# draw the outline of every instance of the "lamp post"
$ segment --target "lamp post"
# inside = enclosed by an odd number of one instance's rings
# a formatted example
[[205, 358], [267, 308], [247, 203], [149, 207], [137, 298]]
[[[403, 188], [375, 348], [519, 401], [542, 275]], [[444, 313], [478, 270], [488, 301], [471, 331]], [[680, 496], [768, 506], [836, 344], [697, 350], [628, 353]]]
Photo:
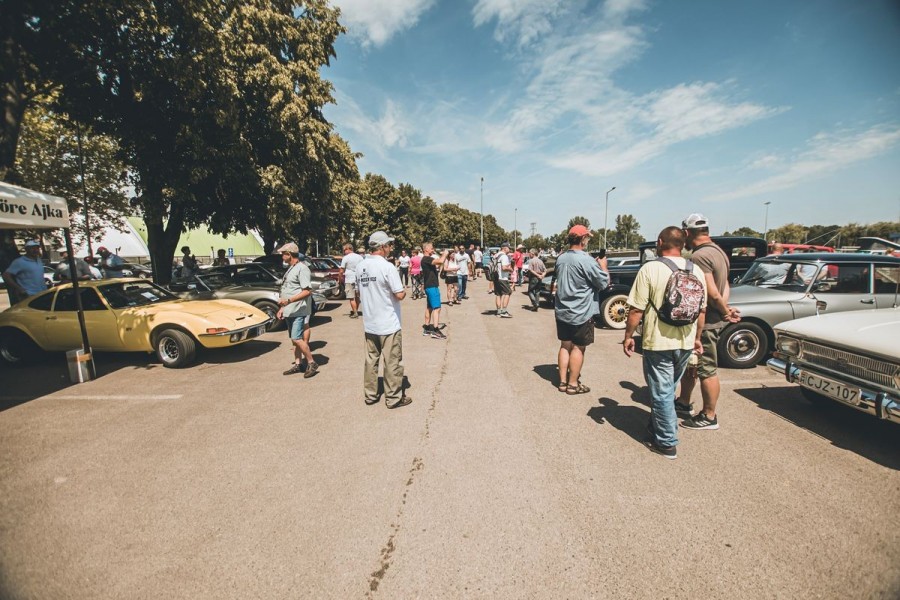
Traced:
[[768, 243], [767, 233], [768, 235], [768, 211], [771, 201], [766, 201], [768, 202], [764, 202], [765, 207], [765, 211], [764, 234], [764, 238]]
[[610, 192], [616, 189], [614, 185], [611, 189], [606, 192], [605, 214], [604, 219], [604, 248], [608, 248], [607, 241], [607, 235], [608, 213], [608, 200]]
[[517, 246], [517, 233], [518, 235], [517, 228], [517, 208], [515, 208], [514, 211], [514, 243], [513, 245], [515, 249]]
[[483, 252], [485, 248], [484, 243], [484, 238], [483, 215], [483, 187], [484, 179], [483, 175], [480, 179], [480, 196], [481, 200], [480, 209], [480, 233], [481, 249]]

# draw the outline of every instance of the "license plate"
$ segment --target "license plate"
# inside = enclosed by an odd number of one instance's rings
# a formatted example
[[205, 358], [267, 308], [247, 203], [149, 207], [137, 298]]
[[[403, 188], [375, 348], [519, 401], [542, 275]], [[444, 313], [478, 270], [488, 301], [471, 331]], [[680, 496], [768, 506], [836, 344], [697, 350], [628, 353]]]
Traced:
[[799, 384], [806, 388], [836, 400], [857, 406], [860, 401], [860, 388], [850, 387], [836, 381], [806, 372], [800, 372]]

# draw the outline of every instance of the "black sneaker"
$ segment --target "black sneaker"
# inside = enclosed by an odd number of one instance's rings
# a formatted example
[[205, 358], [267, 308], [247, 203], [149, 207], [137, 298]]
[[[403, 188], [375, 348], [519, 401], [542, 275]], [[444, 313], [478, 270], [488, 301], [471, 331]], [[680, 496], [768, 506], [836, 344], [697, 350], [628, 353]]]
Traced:
[[666, 447], [662, 446], [658, 446], [656, 443], [651, 441], [652, 442], [646, 442], [645, 444], [651, 451], [660, 455], [668, 459], [673, 460], [677, 458], [677, 451], [675, 446]]
[[299, 363], [295, 363], [291, 368], [283, 372], [285, 376], [294, 374], [304, 372], [304, 368]]
[[693, 411], [693, 404], [686, 404], [679, 401], [675, 400], [674, 404], [676, 413], [679, 416], [685, 418], [691, 418]]
[[432, 338], [442, 340], [447, 339], [447, 337], [444, 333], [439, 330], [431, 330], [430, 334]]
[[720, 429], [716, 418], [710, 419], [701, 411], [691, 418], [685, 419], [681, 422], [681, 426], [687, 429], [704, 430], [715, 430]]
[[432, 331], [432, 327], [429, 325], [423, 325], [423, 331], [422, 335], [425, 336], [430, 336]]

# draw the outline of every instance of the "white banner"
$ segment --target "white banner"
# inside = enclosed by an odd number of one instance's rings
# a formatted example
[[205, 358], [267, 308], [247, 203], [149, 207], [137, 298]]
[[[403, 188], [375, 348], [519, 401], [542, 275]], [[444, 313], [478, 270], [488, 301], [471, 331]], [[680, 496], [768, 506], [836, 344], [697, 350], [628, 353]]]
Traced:
[[64, 199], [9, 184], [4, 182], [0, 182], [0, 229], [36, 229], [69, 228], [70, 224], [67, 205]]

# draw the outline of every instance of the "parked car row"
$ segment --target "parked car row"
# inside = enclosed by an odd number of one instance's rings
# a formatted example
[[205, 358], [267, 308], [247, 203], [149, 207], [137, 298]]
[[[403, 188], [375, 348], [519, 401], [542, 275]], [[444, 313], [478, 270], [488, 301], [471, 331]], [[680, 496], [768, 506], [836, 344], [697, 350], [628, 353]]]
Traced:
[[[93, 350], [125, 352], [133, 351], [154, 352], [165, 367], [185, 367], [194, 361], [198, 345], [207, 348], [221, 348], [243, 343], [264, 333], [271, 318], [266, 313], [244, 302], [233, 300], [183, 300], [167, 290], [148, 281], [132, 278], [80, 282], [79, 289], [86, 324]], [[81, 330], [77, 316], [75, 290], [68, 282], [33, 296], [0, 313], [0, 359], [14, 364], [33, 357], [38, 351], [67, 351], [81, 346]]]
[[[154, 352], [165, 367], [185, 367], [194, 361], [198, 347], [217, 348], [238, 344], [285, 325], [277, 317], [281, 278], [258, 262], [235, 265], [208, 267], [192, 277], [175, 279], [166, 287], [159, 286], [142, 277], [129, 277], [79, 282], [80, 296], [92, 348], [99, 351], [139, 351]], [[67, 351], [81, 346], [81, 331], [76, 309], [75, 293], [71, 283], [61, 283], [0, 313], [0, 360], [14, 364], [33, 357], [40, 351]], [[339, 296], [337, 277], [314, 272], [312, 279], [313, 311]]]

